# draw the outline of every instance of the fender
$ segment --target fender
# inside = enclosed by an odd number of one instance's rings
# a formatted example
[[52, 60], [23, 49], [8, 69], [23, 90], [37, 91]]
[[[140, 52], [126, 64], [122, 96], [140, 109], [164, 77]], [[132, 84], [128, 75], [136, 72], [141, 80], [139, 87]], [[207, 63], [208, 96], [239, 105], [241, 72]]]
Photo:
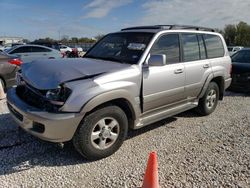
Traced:
[[204, 95], [207, 89], [209, 84], [214, 77], [212, 72], [211, 75], [210, 73], [206, 79], [205, 84], [204, 84], [200, 93], [198, 96], [198, 98], [202, 98]]
[[[202, 98], [204, 95], [207, 89], [209, 84], [214, 78], [219, 77], [223, 77], [224, 79], [224, 75], [221, 73], [220, 75], [220, 72], [215, 72], [217, 73], [213, 73], [209, 74], [205, 82], [205, 84], [204, 84], [202, 89], [199, 95], [198, 94], [198, 98]], [[224, 84], [223, 82], [222, 89], [223, 91], [220, 90], [220, 95], [222, 94], [223, 97], [224, 88]], [[220, 99], [222, 100], [221, 96]]]
[[91, 99], [85, 104], [83, 106], [80, 112], [80, 113], [85, 115], [86, 113], [91, 111], [92, 110], [96, 107], [110, 101], [117, 99], [124, 99], [129, 102], [129, 104], [131, 108], [134, 119], [138, 119], [140, 114], [139, 106], [140, 106], [139, 102], [139, 98], [138, 96], [138, 101], [137, 103], [136, 99], [131, 96], [128, 91], [121, 89], [120, 90], [108, 91], [110, 92], [103, 93], [96, 96]]

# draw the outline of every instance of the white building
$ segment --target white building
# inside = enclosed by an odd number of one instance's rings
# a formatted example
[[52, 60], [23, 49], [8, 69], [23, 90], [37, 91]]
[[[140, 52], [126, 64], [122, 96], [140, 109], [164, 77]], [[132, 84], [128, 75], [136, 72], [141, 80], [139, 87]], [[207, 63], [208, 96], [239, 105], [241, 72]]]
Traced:
[[21, 37], [10, 37], [2, 36], [4, 37], [0, 37], [0, 45], [4, 45], [10, 43], [23, 43], [23, 38]]

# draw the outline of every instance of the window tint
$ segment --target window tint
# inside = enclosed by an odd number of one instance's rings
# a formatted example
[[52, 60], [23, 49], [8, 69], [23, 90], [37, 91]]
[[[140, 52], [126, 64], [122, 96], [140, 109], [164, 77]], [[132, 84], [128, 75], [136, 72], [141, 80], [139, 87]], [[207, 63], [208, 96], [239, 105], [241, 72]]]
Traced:
[[49, 52], [52, 50], [46, 49], [48, 48], [38, 47], [32, 46], [31, 49], [32, 47], [32, 52]]
[[165, 54], [166, 56], [166, 63], [168, 64], [180, 62], [180, 56], [179, 39], [179, 35], [177, 34], [170, 34], [162, 36], [155, 42], [155, 43], [151, 49], [150, 54], [154, 55], [159, 54]]
[[232, 58], [232, 62], [246, 63], [250, 63], [250, 50], [242, 50], [244, 51], [240, 51], [233, 55]]
[[200, 59], [206, 59], [206, 53], [204, 41], [202, 35], [198, 35], [198, 39], [200, 52]]
[[198, 60], [200, 59], [199, 48], [197, 37], [197, 35], [195, 34], [182, 34], [182, 40], [184, 56], [184, 60], [185, 62], [189, 61], [193, 61]]
[[10, 54], [19, 53], [30, 53], [31, 51], [31, 47], [27, 46], [25, 46], [17, 48], [11, 52], [10, 53]]
[[224, 48], [221, 40], [219, 36], [206, 34], [205, 36], [204, 34], [204, 38], [207, 50], [207, 54], [208, 58], [210, 58], [223, 57], [224, 55]]

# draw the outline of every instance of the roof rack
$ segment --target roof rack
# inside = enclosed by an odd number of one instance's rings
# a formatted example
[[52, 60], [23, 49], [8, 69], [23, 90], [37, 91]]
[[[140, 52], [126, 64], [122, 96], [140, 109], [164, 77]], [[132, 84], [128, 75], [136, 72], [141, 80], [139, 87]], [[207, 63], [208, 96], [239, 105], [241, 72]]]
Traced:
[[197, 26], [187, 25], [154, 25], [150, 26], [143, 26], [133, 27], [121, 29], [121, 31], [130, 30], [147, 29], [155, 29], [162, 30], [169, 29], [167, 30], [176, 29], [187, 29], [203, 31], [208, 31], [215, 32], [215, 30], [211, 28]]

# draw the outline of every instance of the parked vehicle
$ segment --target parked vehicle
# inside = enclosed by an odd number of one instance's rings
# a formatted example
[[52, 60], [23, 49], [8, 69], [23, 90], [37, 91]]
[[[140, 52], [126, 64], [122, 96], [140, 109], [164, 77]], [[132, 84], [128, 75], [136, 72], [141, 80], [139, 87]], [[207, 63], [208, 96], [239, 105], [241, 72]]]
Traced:
[[230, 55], [231, 56], [237, 52], [244, 48], [245, 47], [239, 46], [228, 46], [228, 50]]
[[19, 125], [28, 132], [42, 139], [53, 142], [63, 142], [72, 140], [76, 149], [80, 154], [89, 159], [99, 159], [113, 154], [122, 144], [127, 134], [128, 129], [137, 129], [187, 110], [194, 108], [202, 115], [208, 115], [214, 111], [219, 100], [223, 99], [224, 90], [231, 84], [231, 59], [227, 51], [227, 47], [222, 35], [211, 29], [192, 26], [158, 25], [123, 29], [119, 32], [109, 34], [100, 40], [86, 54], [83, 58], [57, 60], [53, 63], [42, 61], [22, 65], [22, 71], [18, 76], [18, 86], [8, 91], [7, 99], [10, 112]]
[[60, 51], [60, 44], [56, 42], [50, 42], [42, 40], [40, 40], [30, 43], [31, 44], [40, 45], [48, 47], [56, 50]]
[[60, 49], [61, 53], [72, 52], [72, 48], [69, 47], [65, 45], [60, 45]]
[[17, 56], [9, 55], [5, 53], [0, 53], [0, 94], [1, 92], [0, 99], [1, 99], [3, 94], [7, 89], [8, 88], [16, 84], [15, 78], [16, 72], [18, 69], [19, 71], [19, 67], [22, 63], [22, 62]]
[[21, 60], [25, 63], [30, 62], [35, 60], [44, 59], [55, 59], [62, 58], [62, 54], [57, 50], [45, 46], [37, 45], [32, 45], [28, 44], [26, 45], [19, 45], [10, 49], [6, 51], [9, 54], [14, 54], [20, 56]]
[[19, 45], [23, 45], [23, 43], [8, 43], [3, 46], [0, 46], [0, 52], [6, 51], [10, 49], [15, 46]]
[[229, 89], [235, 91], [246, 92], [250, 92], [250, 48], [245, 48], [235, 53], [232, 57], [232, 83]]

